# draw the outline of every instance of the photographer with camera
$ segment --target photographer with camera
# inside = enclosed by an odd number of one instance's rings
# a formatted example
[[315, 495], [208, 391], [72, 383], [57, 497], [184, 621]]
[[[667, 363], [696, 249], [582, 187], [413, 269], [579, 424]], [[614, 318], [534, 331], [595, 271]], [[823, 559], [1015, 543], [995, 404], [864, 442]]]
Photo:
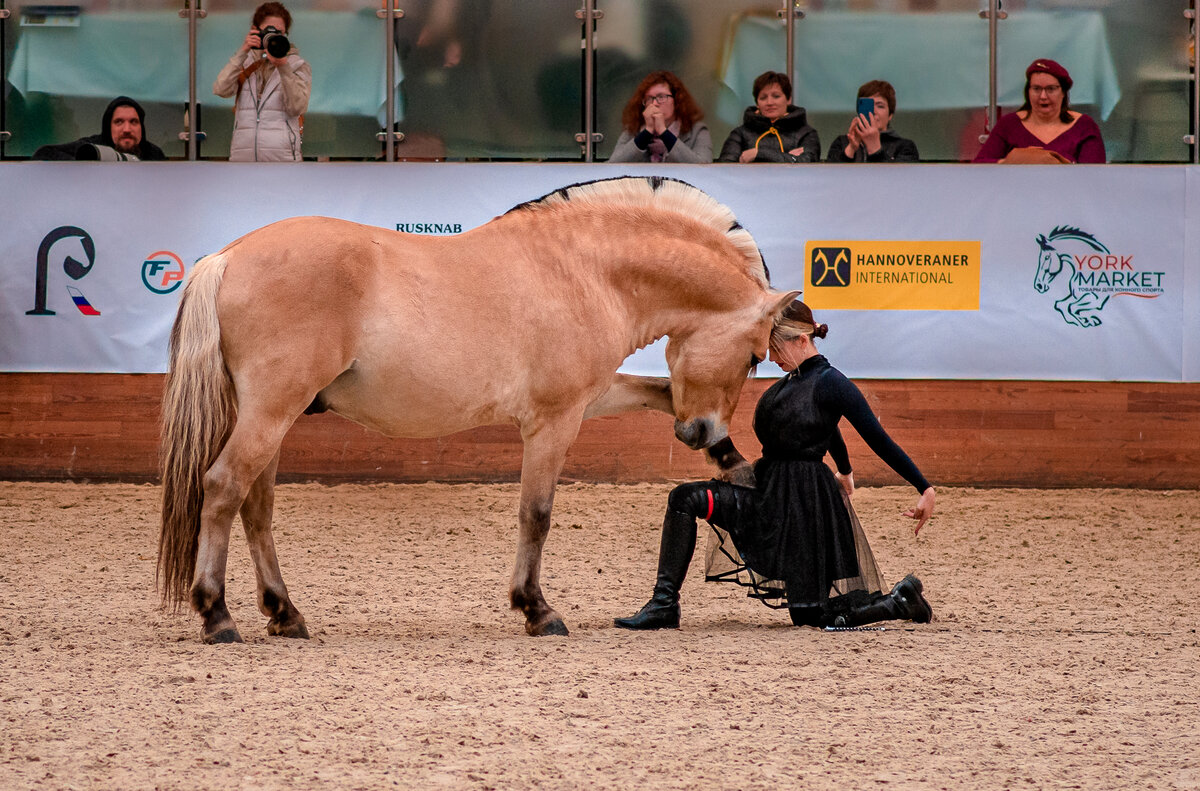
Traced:
[[35, 160], [65, 161], [86, 160], [117, 161], [163, 161], [167, 158], [159, 147], [145, 140], [144, 118], [146, 113], [139, 103], [129, 97], [121, 96], [110, 102], [103, 115], [100, 134], [85, 137], [68, 143], [40, 146], [31, 157]]
[[266, 2], [255, 9], [250, 30], [239, 49], [222, 70], [213, 85], [213, 93], [222, 97], [235, 96], [235, 121], [231, 144], [230, 161], [300, 161], [304, 113], [307, 108], [311, 91], [311, 68], [287, 38], [292, 16], [280, 2]]

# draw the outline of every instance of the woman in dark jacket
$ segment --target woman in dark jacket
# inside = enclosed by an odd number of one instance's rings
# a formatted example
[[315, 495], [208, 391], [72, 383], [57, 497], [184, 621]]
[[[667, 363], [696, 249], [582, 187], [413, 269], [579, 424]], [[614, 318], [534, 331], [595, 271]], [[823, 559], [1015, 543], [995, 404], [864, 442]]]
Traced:
[[756, 78], [753, 85], [756, 106], [747, 108], [744, 114], [743, 125], [731, 131], [718, 158], [718, 162], [758, 162], [797, 163], [819, 161], [821, 148], [817, 131], [808, 125], [805, 109], [791, 104], [792, 92], [791, 82], [787, 75], [769, 70]]
[[[754, 415], [754, 429], [763, 446], [763, 456], [755, 465], [755, 489], [716, 481], [683, 484], [671, 491], [662, 534], [657, 578], [651, 600], [633, 617], [614, 619], [615, 626], [630, 629], [678, 628], [680, 616], [679, 592], [696, 544], [696, 518], [706, 519], [716, 531], [705, 568], [708, 580], [738, 582], [769, 606], [786, 606], [795, 625], [842, 628], [895, 619], [926, 623], [933, 617], [920, 580], [910, 573], [888, 592], [849, 498], [854, 488], [848, 454], [838, 426], [844, 416], [873, 451], [920, 493], [917, 504], [903, 514], [915, 520], [918, 532], [934, 511], [935, 491], [909, 457], [885, 432], [857, 387], [817, 352], [813, 339], [826, 337], [828, 326], [816, 323], [808, 306], [798, 300], [786, 309], [771, 335], [770, 358], [788, 373], [761, 396]], [[823, 461], [828, 452], [839, 470], [836, 475]]]

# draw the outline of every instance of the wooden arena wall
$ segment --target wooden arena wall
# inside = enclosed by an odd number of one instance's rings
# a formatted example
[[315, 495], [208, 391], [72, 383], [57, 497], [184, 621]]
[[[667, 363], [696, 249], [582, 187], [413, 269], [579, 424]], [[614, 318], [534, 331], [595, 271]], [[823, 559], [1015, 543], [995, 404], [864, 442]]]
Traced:
[[[886, 428], [935, 484], [975, 486], [1200, 488], [1200, 384], [1011, 381], [861, 380], [857, 381]], [[0, 480], [156, 481], [161, 375], [56, 374], [0, 373]], [[487, 427], [433, 440], [391, 439], [374, 434], [335, 415], [301, 416], [285, 441], [279, 472], [280, 481], [511, 481], [519, 476], [522, 442], [512, 426]], [[627, 482], [693, 479], [710, 475], [713, 469], [674, 438], [669, 416], [644, 412], [586, 421], [566, 461], [564, 481]], [[745, 390], [731, 430], [735, 441], [749, 459], [760, 451], [750, 426], [753, 406], [771, 380], [751, 380]], [[900, 483], [848, 427], [844, 427], [860, 486]]]

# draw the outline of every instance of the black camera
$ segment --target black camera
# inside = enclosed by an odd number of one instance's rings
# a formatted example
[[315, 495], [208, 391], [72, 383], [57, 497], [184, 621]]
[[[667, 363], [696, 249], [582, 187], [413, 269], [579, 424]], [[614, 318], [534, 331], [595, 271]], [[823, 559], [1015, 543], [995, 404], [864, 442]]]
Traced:
[[290, 43], [285, 33], [272, 26], [268, 26], [260, 32], [261, 48], [275, 58], [283, 58], [287, 55], [291, 48]]

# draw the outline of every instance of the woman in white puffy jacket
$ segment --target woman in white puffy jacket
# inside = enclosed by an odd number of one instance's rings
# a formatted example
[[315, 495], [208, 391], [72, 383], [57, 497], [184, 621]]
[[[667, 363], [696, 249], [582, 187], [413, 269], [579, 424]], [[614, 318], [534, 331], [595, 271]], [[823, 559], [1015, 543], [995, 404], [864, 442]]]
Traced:
[[301, 161], [302, 116], [307, 108], [311, 90], [311, 68], [293, 45], [281, 56], [263, 48], [263, 33], [272, 28], [286, 35], [290, 31], [291, 15], [280, 2], [266, 2], [255, 10], [250, 31], [239, 49], [222, 70], [213, 85], [213, 93], [222, 97], [235, 96], [235, 123], [231, 144], [230, 161]]

